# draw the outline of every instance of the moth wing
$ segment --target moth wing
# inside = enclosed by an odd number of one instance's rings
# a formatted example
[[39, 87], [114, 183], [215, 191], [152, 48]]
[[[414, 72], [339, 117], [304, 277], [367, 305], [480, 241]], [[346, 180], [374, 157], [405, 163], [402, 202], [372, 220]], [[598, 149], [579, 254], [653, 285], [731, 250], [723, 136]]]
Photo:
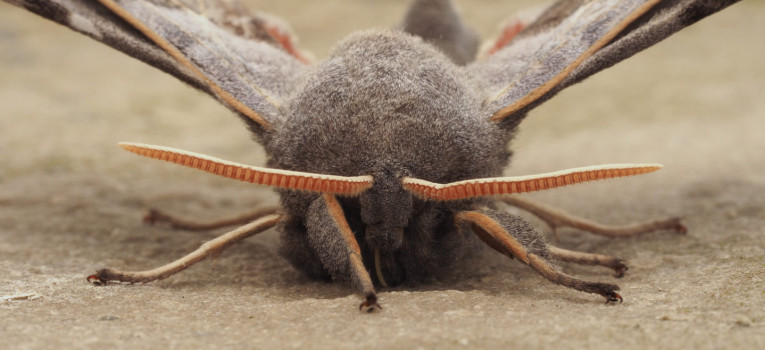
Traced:
[[269, 132], [280, 118], [279, 105], [281, 99], [290, 91], [295, 80], [305, 67], [304, 58], [293, 46], [283, 25], [267, 17], [250, 15], [237, 0], [36, 0], [6, 0], [81, 32], [157, 67], [211, 95], [244, 118], [256, 133]]
[[94, 1], [82, 0], [5, 0], [5, 1], [72, 29], [153, 66], [172, 75], [197, 89], [206, 90], [202, 79], [181, 65], [167, 53], [148, 39], [134, 28], [98, 3]]
[[404, 32], [420, 37], [438, 48], [454, 62], [459, 65], [465, 65], [474, 60], [479, 47], [479, 37], [472, 29], [464, 25], [453, 2], [449, 0], [417, 0], [412, 2], [403, 20], [399, 26]]
[[551, 93], [553, 94], [619, 62], [655, 44], [686, 27], [702, 19], [727, 7], [741, 0], [709, 1], [686, 0], [682, 1], [663, 1], [625, 29], [611, 42], [588, 58], [568, 76]]
[[489, 57], [468, 67], [469, 71], [491, 96], [485, 103], [494, 120], [510, 127], [517, 125], [529, 111], [564, 88], [616, 63], [652, 45], [696, 21], [722, 9], [739, 0], [724, 0], [713, 2], [701, 0], [615, 0], [573, 1], [561, 0], [544, 11], [505, 46]]

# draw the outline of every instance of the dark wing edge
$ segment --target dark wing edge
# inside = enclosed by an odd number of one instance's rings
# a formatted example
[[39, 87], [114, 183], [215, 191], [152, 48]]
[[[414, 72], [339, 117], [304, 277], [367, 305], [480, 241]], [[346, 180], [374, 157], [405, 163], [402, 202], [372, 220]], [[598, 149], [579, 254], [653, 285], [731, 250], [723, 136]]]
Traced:
[[242, 117], [260, 140], [275, 129], [273, 123], [281, 120], [280, 100], [291, 91], [296, 80], [305, 67], [304, 59], [294, 47], [286, 47], [293, 43], [282, 24], [261, 16], [253, 16], [236, 0], [4, 0], [73, 29], [154, 66], [205, 92]]
[[545, 101], [564, 88], [579, 82], [596, 73], [612, 66], [659, 42], [682, 29], [691, 25], [708, 16], [724, 9], [741, 0], [697, 1], [678, 0], [674, 1], [664, 1], [651, 11], [639, 19], [625, 30], [611, 43], [597, 52], [578, 67], [551, 92], [549, 96], [544, 96]]
[[[680, 30], [738, 1], [734, 0], [711, 1], [706, 0], [634, 1], [613, 1], [604, 0], [585, 3], [578, 1], [559, 1], [544, 12], [505, 47], [492, 56], [469, 67], [479, 84], [490, 92], [503, 89], [486, 103], [493, 120], [508, 128], [515, 128], [528, 112], [562, 90], [651, 46]], [[582, 9], [593, 13], [583, 14]]]
[[201, 79], [184, 67], [178, 64], [172, 57], [146, 38], [134, 28], [96, 2], [79, 0], [4, 0], [7, 2], [46, 18], [87, 36], [172, 75], [182, 81], [197, 89], [210, 93]]
[[[506, 47], [480, 64], [490, 71], [500, 73], [494, 79], [499, 79], [500, 86], [493, 86], [491, 90], [500, 90], [487, 100], [485, 104], [493, 109], [491, 121], [501, 122], [538, 99], [557, 85], [587, 58], [604, 46], [622, 30], [661, 0], [610, 0], [578, 1], [561, 1], [553, 5], [514, 40]], [[514, 62], [516, 66], [507, 70], [505, 66], [508, 61]]]

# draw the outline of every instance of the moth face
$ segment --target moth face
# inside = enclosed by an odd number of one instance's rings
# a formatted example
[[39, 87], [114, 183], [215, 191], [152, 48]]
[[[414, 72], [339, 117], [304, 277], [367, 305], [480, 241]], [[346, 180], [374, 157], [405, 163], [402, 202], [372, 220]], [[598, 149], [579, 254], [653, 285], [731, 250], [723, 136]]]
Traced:
[[413, 201], [412, 194], [404, 189], [401, 184], [401, 177], [394, 173], [376, 173], [372, 187], [360, 194], [359, 199], [361, 219], [365, 225], [365, 240], [370, 249], [389, 252], [399, 248], [404, 240], [404, 231], [408, 224], [412, 211]]

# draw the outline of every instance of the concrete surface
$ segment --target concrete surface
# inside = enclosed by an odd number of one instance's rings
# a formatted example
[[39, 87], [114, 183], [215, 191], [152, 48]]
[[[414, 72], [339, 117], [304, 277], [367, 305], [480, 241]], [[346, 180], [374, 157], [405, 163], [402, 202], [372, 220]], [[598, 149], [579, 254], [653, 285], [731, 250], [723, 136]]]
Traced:
[[[357, 312], [359, 298], [344, 287], [305, 279], [277, 255], [277, 235], [273, 230], [232, 247], [213, 264], [207, 261], [157, 284], [92, 287], [84, 277], [102, 266], [132, 269], [153, 268], [185, 254], [216, 233], [194, 233], [141, 225], [141, 217], [149, 206], [200, 218], [213, 218], [276, 202], [271, 191], [137, 157], [115, 147], [120, 140], [169, 145], [259, 165], [264, 159], [237, 118], [209, 98], [144, 65], [88, 39], [3, 3], [0, 9], [0, 297], [32, 292], [37, 298], [0, 302], [0, 349], [99, 348], [424, 348], [765, 349], [765, 196], [765, 85], [764, 2], [747, 0], [564, 93], [531, 115], [514, 145], [516, 157], [508, 174], [521, 174], [612, 162], [661, 162], [667, 168], [649, 176], [581, 186], [531, 195], [536, 199], [606, 223], [620, 223], [681, 214], [690, 231], [686, 237], [667, 232], [627, 239], [607, 239], [565, 229], [561, 246], [628, 258], [631, 270], [619, 283], [625, 300], [622, 305], [604, 305], [603, 298], [552, 285], [525, 266], [488, 250], [456, 266], [453, 272], [426, 286], [379, 290], [384, 312], [372, 315]], [[394, 25], [405, 9], [404, 1], [348, 1], [252, 1], [253, 6], [289, 19], [304, 44], [321, 58], [336, 41], [354, 29]], [[459, 1], [468, 19], [486, 37], [505, 16], [534, 2]], [[567, 266], [566, 271], [586, 279], [614, 281], [604, 269]]]

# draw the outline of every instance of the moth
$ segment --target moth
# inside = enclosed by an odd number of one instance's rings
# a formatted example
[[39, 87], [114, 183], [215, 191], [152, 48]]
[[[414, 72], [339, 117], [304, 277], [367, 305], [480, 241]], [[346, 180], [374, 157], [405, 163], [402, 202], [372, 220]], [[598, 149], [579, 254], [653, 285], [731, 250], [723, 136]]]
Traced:
[[502, 177], [512, 155], [508, 145], [527, 113], [565, 88], [636, 53], [736, 1], [670, 0], [561, 0], [523, 20], [511, 21], [483, 55], [478, 55], [479, 38], [463, 23], [450, 0], [414, 0], [397, 29], [356, 32], [338, 44], [328, 59], [315, 63], [298, 47], [287, 25], [274, 17], [249, 11], [235, 0], [5, 0], [86, 35], [145, 62], [212, 96], [242, 119], [269, 156], [266, 167], [249, 166], [183, 150], [136, 143], [119, 144], [130, 152], [273, 188], [280, 194], [280, 208], [262, 208], [238, 217], [210, 223], [189, 222], [154, 210], [146, 217], [149, 222], [167, 222], [178, 228], [199, 229], [243, 225], [206, 243], [187, 256], [151, 271], [129, 272], [106, 268], [87, 278], [94, 283], [120, 282], [139, 283], [163, 279], [241, 240], [276, 226], [280, 232], [281, 254], [298, 269], [312, 277], [344, 282], [362, 295], [361, 311], [380, 310], [375, 287], [419, 282], [463, 257], [477, 239], [499, 252], [524, 263], [555, 284], [606, 297], [606, 302], [622, 302], [617, 285], [580, 279], [561, 272], [558, 262], [597, 265], [613, 269], [619, 278], [628, 268], [621, 258], [563, 249], [547, 243], [541, 234], [520, 217], [499, 209], [500, 201], [531, 212], [555, 229], [568, 226], [611, 237], [631, 236], [658, 230], [686, 231], [677, 217], [620, 226], [600, 225], [515, 195], [588, 181], [648, 173], [661, 167], [655, 164], [620, 164], [585, 167], [529, 176]]

